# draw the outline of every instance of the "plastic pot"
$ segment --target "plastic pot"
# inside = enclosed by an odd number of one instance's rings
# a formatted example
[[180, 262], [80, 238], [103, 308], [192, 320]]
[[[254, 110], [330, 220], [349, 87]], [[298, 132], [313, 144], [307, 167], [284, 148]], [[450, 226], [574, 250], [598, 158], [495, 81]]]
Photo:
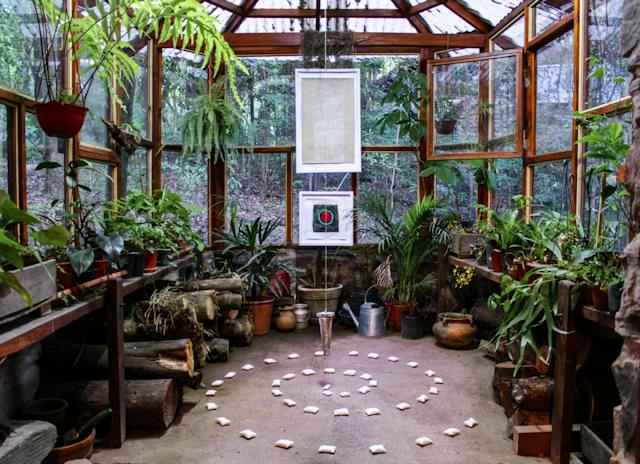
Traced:
[[607, 292], [599, 288], [595, 287], [591, 287], [590, 290], [593, 303], [593, 306], [598, 310], [604, 311], [608, 310], [608, 296]]
[[408, 305], [396, 304], [391, 304], [390, 307], [387, 321], [388, 323], [388, 327], [392, 330], [397, 331], [401, 331], [401, 319], [403, 314], [408, 312], [410, 308]]
[[144, 272], [152, 272], [157, 269], [158, 251], [154, 250], [153, 252], [146, 251], [144, 255]]
[[157, 252], [157, 265], [162, 266], [168, 266], [170, 263], [171, 250], [169, 249], [158, 249]]
[[407, 313], [403, 313], [401, 316], [401, 337], [407, 339], [411, 339], [413, 340], [422, 338], [424, 335], [424, 321], [422, 317], [417, 315], [411, 315]]
[[127, 270], [127, 278], [139, 277], [143, 275], [144, 271], [144, 259], [142, 253], [138, 252], [130, 252], [123, 255], [124, 261], [124, 269]]
[[264, 335], [269, 333], [274, 306], [274, 299], [270, 297], [265, 297], [260, 299], [251, 301], [248, 302], [249, 310], [253, 316], [254, 320], [254, 335]]
[[83, 125], [88, 109], [88, 108], [79, 105], [57, 102], [50, 102], [48, 103], [38, 103], [34, 105], [38, 122], [40, 126], [47, 135], [51, 137], [68, 138], [73, 137], [79, 133]]
[[615, 284], [609, 287], [607, 293], [609, 310], [612, 312], [616, 312], [620, 309], [622, 293], [623, 293], [624, 284], [622, 281], [621, 283]]
[[67, 401], [59, 398], [40, 398], [27, 403], [23, 405], [20, 411], [20, 417], [25, 419], [46, 421], [56, 426], [59, 430], [64, 421], [66, 411], [68, 407]]

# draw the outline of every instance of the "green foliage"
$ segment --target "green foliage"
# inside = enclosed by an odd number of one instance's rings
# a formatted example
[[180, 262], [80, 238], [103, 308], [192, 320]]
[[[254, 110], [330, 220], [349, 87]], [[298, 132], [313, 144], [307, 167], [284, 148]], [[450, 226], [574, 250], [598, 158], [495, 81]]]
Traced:
[[193, 103], [192, 109], [185, 115], [182, 132], [183, 155], [196, 154], [205, 154], [215, 162], [225, 159], [227, 154], [235, 152], [234, 148], [243, 135], [243, 127], [247, 119], [237, 106], [236, 100], [227, 99], [225, 94], [226, 86], [226, 80], [220, 80], [213, 84], [208, 92], [201, 93]]
[[[95, 2], [95, 8], [85, 8], [84, 13], [78, 17], [70, 17], [66, 12], [58, 7], [56, 0], [31, 0], [35, 8], [43, 60], [48, 101], [62, 99], [63, 90], [57, 75], [62, 73], [61, 66], [50, 70], [48, 65], [55, 55], [70, 55], [75, 47], [72, 57], [89, 64], [82, 69], [81, 90], [75, 101], [85, 101], [94, 79], [98, 77], [110, 90], [112, 99], [119, 101], [115, 88], [121, 87], [126, 89], [136, 78], [139, 73], [139, 66], [133, 57], [136, 51], [127, 37], [155, 37], [161, 42], [171, 42], [173, 46], [184, 49], [189, 44], [194, 53], [203, 55], [203, 68], [213, 61], [213, 70], [216, 75], [224, 61], [230, 81], [232, 93], [239, 100], [236, 89], [233, 83], [237, 69], [245, 70], [217, 28], [218, 22], [208, 11], [204, 5], [196, 0], [110, 0]], [[114, 78], [118, 86], [111, 85]]]
[[[397, 274], [397, 281], [384, 297], [395, 297], [400, 303], [409, 305], [412, 312], [418, 303], [419, 297], [427, 290], [435, 287], [435, 280], [432, 274], [423, 272], [424, 265], [434, 260], [439, 244], [448, 243], [449, 238], [446, 220], [438, 215], [441, 211], [442, 202], [429, 195], [418, 201], [406, 212], [400, 221], [394, 220], [394, 212], [389, 199], [377, 193], [364, 197], [357, 210], [369, 217], [373, 223], [369, 230], [378, 240], [378, 249], [381, 254], [390, 256], [393, 260], [393, 265]], [[387, 267], [391, 265], [390, 260], [385, 261]], [[390, 275], [389, 270], [384, 270], [383, 274]]]
[[287, 263], [275, 261], [279, 247], [267, 244], [279, 224], [278, 221], [273, 220], [263, 221], [260, 217], [251, 222], [238, 219], [236, 215], [232, 213], [228, 231], [221, 230], [216, 232], [216, 243], [223, 246], [222, 255], [222, 266], [241, 275], [246, 286], [249, 290], [250, 298], [255, 299], [259, 298], [266, 289], [279, 297], [281, 293], [280, 288], [271, 284], [271, 279], [279, 268], [291, 275], [295, 275], [293, 270]]

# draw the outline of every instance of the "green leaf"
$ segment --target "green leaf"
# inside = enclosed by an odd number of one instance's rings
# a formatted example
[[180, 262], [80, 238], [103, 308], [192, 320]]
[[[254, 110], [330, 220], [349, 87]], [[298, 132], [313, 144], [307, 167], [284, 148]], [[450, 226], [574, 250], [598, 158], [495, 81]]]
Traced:
[[70, 237], [70, 233], [64, 226], [60, 225], [55, 225], [49, 228], [39, 231], [33, 231], [32, 234], [33, 236], [40, 244], [53, 246], [56, 247], [62, 247], [66, 246], [68, 242]]

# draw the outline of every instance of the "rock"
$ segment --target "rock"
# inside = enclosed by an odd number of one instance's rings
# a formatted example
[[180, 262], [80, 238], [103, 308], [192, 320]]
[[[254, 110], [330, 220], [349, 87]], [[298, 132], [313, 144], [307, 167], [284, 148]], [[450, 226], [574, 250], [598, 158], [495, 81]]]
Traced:
[[7, 431], [8, 435], [4, 442], [0, 448], [0, 462], [8, 464], [29, 464], [42, 462], [54, 447], [57, 437], [57, 431], [55, 426], [49, 422], [39, 421], [11, 421], [0, 423], [0, 430]]

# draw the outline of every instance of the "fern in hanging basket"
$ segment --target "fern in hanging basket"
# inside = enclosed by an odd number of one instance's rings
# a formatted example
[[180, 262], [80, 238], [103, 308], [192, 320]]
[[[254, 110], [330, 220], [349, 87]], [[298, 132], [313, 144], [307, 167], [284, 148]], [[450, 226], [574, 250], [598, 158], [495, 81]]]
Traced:
[[234, 98], [226, 98], [226, 80], [221, 80], [214, 83], [208, 91], [204, 91], [194, 102], [194, 106], [185, 116], [182, 131], [182, 151], [184, 156], [193, 154], [200, 155], [205, 154], [215, 162], [222, 160], [230, 153], [234, 152], [248, 120]]

